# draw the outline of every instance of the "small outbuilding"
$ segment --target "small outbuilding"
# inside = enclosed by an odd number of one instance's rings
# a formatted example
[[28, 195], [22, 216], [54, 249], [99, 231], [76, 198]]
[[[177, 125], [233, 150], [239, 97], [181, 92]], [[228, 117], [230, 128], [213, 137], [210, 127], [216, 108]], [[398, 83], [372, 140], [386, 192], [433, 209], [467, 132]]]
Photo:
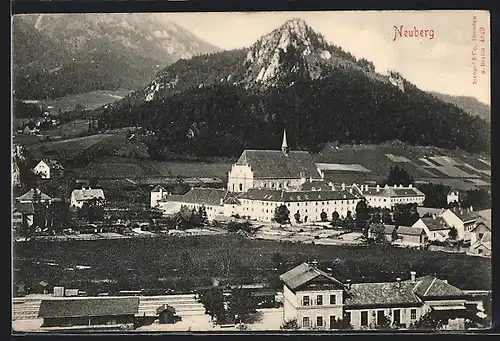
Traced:
[[167, 304], [163, 304], [156, 309], [156, 313], [159, 317], [159, 323], [162, 324], [172, 324], [180, 320], [180, 317], [177, 316], [175, 308]]

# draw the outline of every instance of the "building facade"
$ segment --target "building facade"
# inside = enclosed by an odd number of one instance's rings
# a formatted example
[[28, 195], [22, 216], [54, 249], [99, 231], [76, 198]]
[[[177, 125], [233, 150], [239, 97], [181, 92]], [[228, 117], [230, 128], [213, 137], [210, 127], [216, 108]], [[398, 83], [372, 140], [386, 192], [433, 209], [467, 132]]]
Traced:
[[100, 200], [105, 200], [104, 190], [100, 189], [96, 189], [88, 188], [83, 187], [82, 189], [76, 189], [72, 191], [70, 199], [70, 205], [74, 208], [81, 208], [85, 202], [88, 202], [95, 199]]
[[327, 273], [318, 268], [316, 263], [304, 263], [279, 276], [283, 286], [283, 320], [287, 321], [295, 319], [300, 329], [334, 329], [338, 328], [335, 321], [345, 320], [355, 329], [373, 329], [381, 325], [388, 324], [399, 327], [407, 327], [416, 322], [425, 314], [430, 311], [435, 311], [445, 317], [463, 319], [460, 314], [465, 312], [465, 294], [459, 289], [449, 284], [445, 281], [432, 276], [417, 277], [415, 272], [410, 272], [410, 278], [406, 280], [397, 279], [393, 282], [373, 283], [343, 283]]
[[351, 187], [357, 191], [361, 195], [365, 197], [368, 205], [372, 207], [393, 209], [396, 204], [407, 204], [414, 203], [420, 206], [422, 206], [425, 199], [425, 194], [410, 184], [409, 186], [405, 187], [401, 185], [393, 185], [392, 187], [387, 185], [383, 187], [379, 185], [373, 186], [353, 184]]
[[434, 216], [430, 217], [421, 218], [411, 227], [421, 228], [423, 229], [429, 241], [440, 241], [442, 242], [448, 239], [451, 228], [441, 217]]
[[296, 188], [307, 180], [322, 180], [321, 174], [317, 168], [310, 154], [306, 151], [290, 151], [286, 139], [286, 132], [284, 132], [283, 141], [281, 150], [245, 150], [237, 161], [228, 173], [228, 185], [227, 189], [232, 192], [245, 192], [251, 189], [269, 189], [273, 190], [290, 189]]

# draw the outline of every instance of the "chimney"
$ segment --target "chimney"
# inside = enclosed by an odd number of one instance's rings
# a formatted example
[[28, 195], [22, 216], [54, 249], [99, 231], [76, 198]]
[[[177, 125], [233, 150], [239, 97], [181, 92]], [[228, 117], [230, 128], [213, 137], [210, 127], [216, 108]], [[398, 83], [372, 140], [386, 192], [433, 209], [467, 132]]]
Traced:
[[399, 278], [396, 278], [396, 281], [398, 285], [398, 288], [401, 288], [401, 278], [397, 277]]
[[413, 188], [412, 184], [409, 184], [408, 188], [409, 186], [409, 188]]
[[390, 187], [387, 185], [387, 184], [383, 187], [387, 189]]
[[401, 184], [400, 183], [399, 188], [403, 188], [403, 185]]
[[309, 179], [309, 182], [312, 182], [313, 180], [311, 176]]
[[353, 194], [353, 190], [351, 187], [349, 190], [350, 194]]
[[350, 289], [351, 287], [351, 280], [349, 279], [347, 279], [346, 282], [347, 289]]
[[414, 282], [416, 281], [416, 272], [414, 271], [410, 271], [410, 273], [411, 281]]
[[220, 206], [223, 206], [224, 204], [224, 199], [222, 198], [220, 198]]
[[393, 185], [393, 188], [397, 188], [397, 185]]
[[436, 219], [436, 215], [434, 212], [432, 215], [433, 220], [434, 219]]
[[379, 192], [380, 190], [380, 185], [377, 184], [376, 188], [376, 192]]
[[469, 210], [471, 211], [469, 212], [473, 212], [473, 206], [470, 206]]
[[311, 267], [315, 269], [317, 268], [317, 266], [318, 262], [315, 260], [313, 260], [310, 264]]
[[345, 191], [345, 183], [342, 183], [341, 187], [343, 191], [344, 189]]

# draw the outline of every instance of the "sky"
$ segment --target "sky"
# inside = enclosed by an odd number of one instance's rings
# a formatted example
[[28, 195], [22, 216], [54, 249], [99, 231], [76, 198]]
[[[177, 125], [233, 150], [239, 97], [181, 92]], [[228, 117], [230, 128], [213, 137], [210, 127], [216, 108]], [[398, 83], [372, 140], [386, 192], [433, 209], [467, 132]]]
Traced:
[[[261, 36], [270, 32], [292, 18], [301, 18], [317, 32], [323, 34], [327, 41], [341, 47], [358, 58], [364, 58], [373, 62], [377, 72], [385, 73], [388, 69], [398, 71], [403, 77], [423, 90], [440, 92], [446, 94], [472, 96], [484, 103], [490, 104], [490, 20], [488, 11], [470, 11], [448, 10], [444, 11], [357, 11], [345, 12], [335, 11], [313, 12], [255, 12], [205, 13], [179, 13], [157, 14], [166, 20], [171, 20], [187, 29], [202, 39], [226, 50], [250, 46]], [[404, 30], [420, 32], [418, 37], [404, 36]], [[485, 57], [484, 75], [482, 70], [480, 53], [483, 46]], [[481, 26], [485, 29], [485, 42], [479, 42]], [[476, 61], [473, 61], [473, 50], [477, 42]], [[477, 38], [476, 42], [472, 41], [474, 32]], [[478, 70], [474, 74], [474, 62]], [[421, 31], [425, 37], [419, 36]]]

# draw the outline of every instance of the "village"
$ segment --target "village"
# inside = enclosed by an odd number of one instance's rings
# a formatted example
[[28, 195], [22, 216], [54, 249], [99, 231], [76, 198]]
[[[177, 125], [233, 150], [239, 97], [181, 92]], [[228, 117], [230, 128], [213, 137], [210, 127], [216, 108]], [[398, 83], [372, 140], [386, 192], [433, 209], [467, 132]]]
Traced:
[[[243, 239], [342, 247], [387, 247], [462, 254], [483, 257], [491, 257], [491, 209], [481, 210], [460, 206], [460, 192], [454, 189], [447, 193], [447, 207], [437, 208], [423, 207], [426, 195], [411, 184], [344, 184], [324, 180], [324, 174], [307, 152], [289, 150], [284, 131], [281, 150], [245, 150], [228, 173], [227, 188], [187, 187], [184, 194], [172, 194], [163, 185], [157, 185], [150, 190], [148, 201], [135, 210], [114, 207], [103, 189], [90, 186], [88, 182], [72, 190], [69, 198], [55, 198], [35, 187], [14, 199], [13, 230], [18, 242], [91, 241], [151, 237], [162, 238], [172, 237], [190, 238], [236, 234]], [[92, 297], [82, 289], [65, 288], [64, 283], [41, 282], [35, 287], [18, 289], [14, 303], [14, 321], [24, 328], [47, 331], [118, 328], [142, 331], [153, 330], [171, 330], [227, 328], [265, 330], [294, 329], [409, 328], [430, 322], [435, 327], [462, 329], [480, 324], [486, 317], [484, 303], [489, 294], [488, 290], [463, 290], [429, 274], [416, 277], [413, 270], [409, 279], [398, 277], [389, 282], [351, 283], [349, 278], [342, 282], [326, 269], [319, 269], [316, 261], [309, 261], [291, 269], [278, 265], [281, 288], [256, 283], [203, 286], [188, 290], [148, 290], [130, 287], [125, 290], [110, 292], [103, 291]], [[55, 176], [62, 168], [56, 161], [40, 160], [31, 171], [43, 181]], [[67, 218], [60, 218], [65, 203]], [[213, 307], [214, 302], [225, 303], [222, 307]], [[374, 297], [367, 292], [379, 292]], [[233, 318], [231, 310], [237, 311]]]

